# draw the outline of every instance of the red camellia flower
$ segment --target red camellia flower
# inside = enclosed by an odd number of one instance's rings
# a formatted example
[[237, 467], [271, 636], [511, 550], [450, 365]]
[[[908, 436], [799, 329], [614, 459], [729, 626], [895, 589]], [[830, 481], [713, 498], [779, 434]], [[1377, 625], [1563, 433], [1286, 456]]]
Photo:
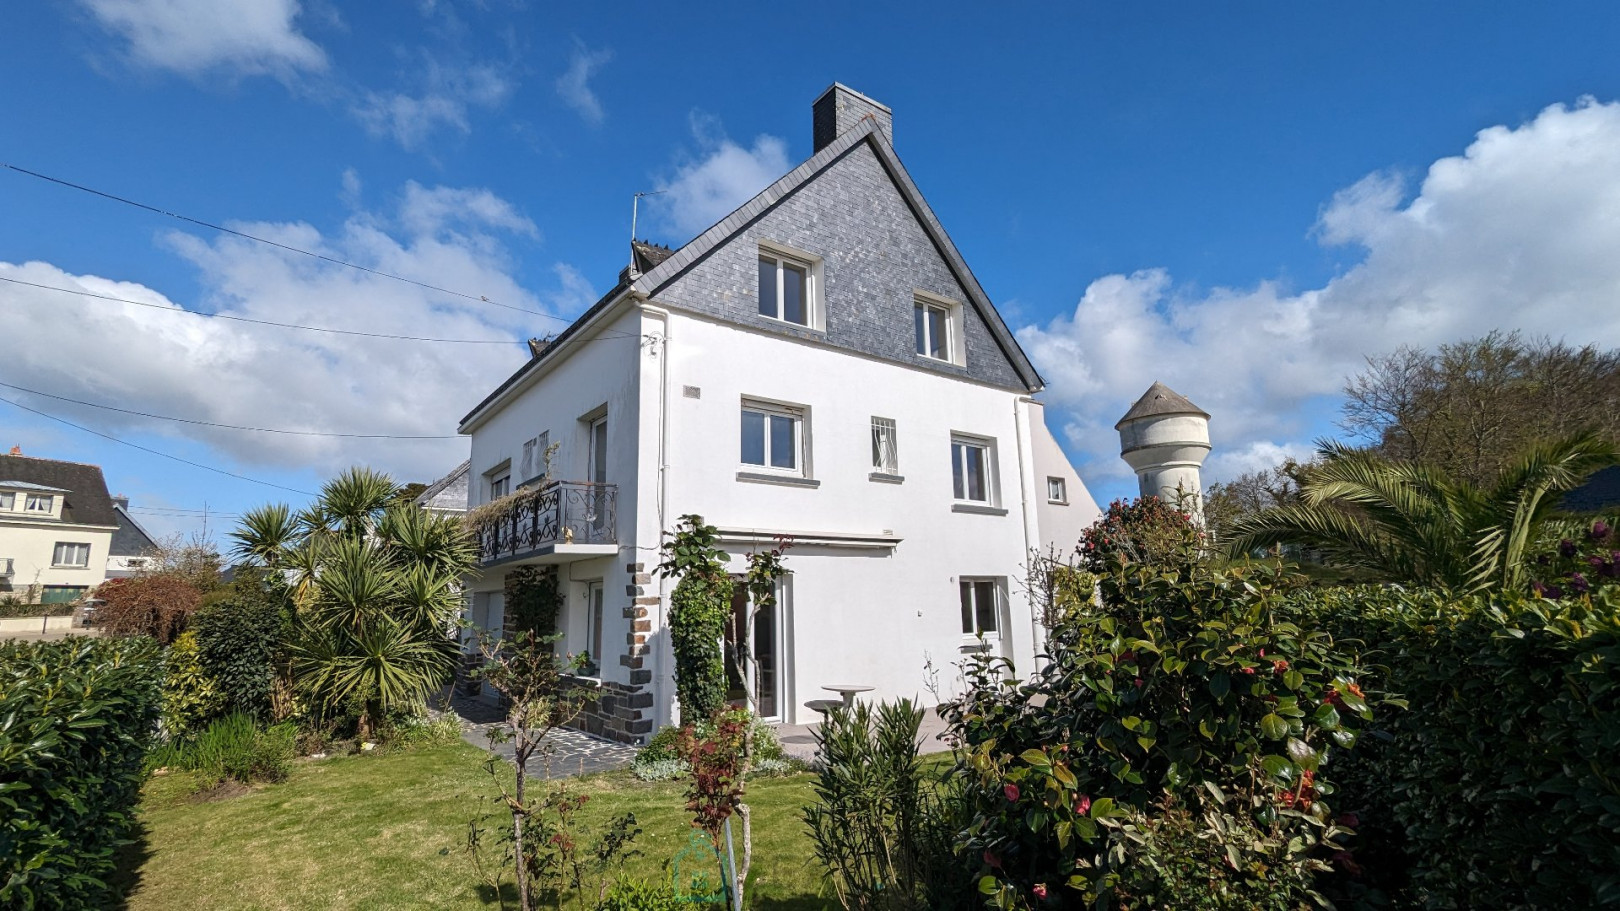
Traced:
[[1087, 795], [1081, 795], [1077, 800], [1075, 804], [1075, 810], [1077, 814], [1084, 815], [1088, 813], [1092, 803], [1091, 798]]
[[1284, 659], [1278, 659], [1273, 662], [1273, 669], [1274, 673], [1280, 675], [1286, 672], [1289, 667], [1288, 661]]
[[995, 853], [987, 849], [983, 853], [983, 860], [985, 864], [993, 868], [1001, 868], [1001, 860]]
[[1004, 786], [1004, 792], [1007, 799], [1011, 802], [1015, 802], [1019, 799], [1020, 791], [1017, 785], [1010, 783]]
[[1240, 671], [1246, 675], [1254, 675], [1256, 672], [1253, 667], [1242, 667]]
[[1032, 889], [1033, 894], [1039, 899], [1045, 900], [1048, 896], [1047, 886], [1043, 883], [1036, 883]]

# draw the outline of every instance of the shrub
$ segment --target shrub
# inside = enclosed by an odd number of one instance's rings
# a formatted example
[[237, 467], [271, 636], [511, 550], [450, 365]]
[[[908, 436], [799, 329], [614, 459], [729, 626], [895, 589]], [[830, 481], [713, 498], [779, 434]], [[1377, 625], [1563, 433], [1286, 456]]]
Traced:
[[231, 711], [243, 712], [263, 722], [272, 718], [277, 669], [282, 659], [282, 643], [288, 640], [291, 630], [290, 618], [284, 600], [265, 590], [256, 577], [239, 581], [230, 588], [210, 595], [190, 618], [190, 628], [195, 631], [202, 663], [217, 684]]
[[294, 725], [285, 723], [259, 729], [250, 716], [237, 712], [218, 719], [191, 741], [172, 741], [153, 755], [152, 764], [201, 773], [209, 786], [231, 780], [246, 784], [258, 781], [277, 782], [285, 779], [296, 752], [297, 729]]
[[[1267, 566], [1213, 569], [1183, 554], [1178, 572], [1115, 557], [1101, 580], [1102, 600], [1052, 631], [1048, 662], [1024, 683], [1011, 679], [1005, 660], [979, 656], [968, 663], [969, 692], [946, 710], [953, 732], [963, 744], [956, 766], [974, 816], [961, 844], [980, 864], [980, 889], [1002, 908], [1102, 900], [1123, 883], [1152, 879], [1153, 846], [1169, 841], [1132, 837], [1131, 821], [1172, 799], [1225, 845], [1225, 861], [1244, 882], [1234, 894], [1268, 894], [1283, 902], [1308, 899], [1296, 886], [1318, 871], [1342, 834], [1326, 804], [1334, 789], [1327, 775], [1333, 748], [1354, 745], [1357, 726], [1372, 713], [1358, 681], [1358, 659], [1326, 633], [1300, 627], [1284, 597], [1294, 582]], [[1264, 836], [1234, 843], [1222, 833], [1251, 829]]]
[[0, 642], [0, 907], [23, 909], [107, 907], [115, 903], [106, 877], [114, 870], [115, 850], [127, 842], [143, 773], [143, 760], [159, 715], [162, 655], [149, 639], [114, 640], [75, 638], [52, 642]]
[[186, 738], [199, 731], [223, 709], [225, 702], [212, 676], [206, 672], [200, 660], [196, 633], [188, 631], [179, 635], [165, 652], [162, 721], [165, 735], [171, 738]]
[[876, 708], [863, 704], [851, 709], [835, 707], [817, 731], [819, 770], [815, 787], [817, 801], [804, 811], [816, 851], [840, 903], [847, 909], [920, 909], [972, 907], [982, 904], [973, 886], [972, 869], [955, 858], [953, 847], [961, 805], [951, 790], [937, 791], [922, 773], [918, 753], [918, 731], [924, 711], [903, 700]]
[[1139, 563], [1160, 566], [1176, 564], [1195, 558], [1203, 535], [1186, 512], [1150, 495], [1129, 501], [1114, 500], [1100, 519], [1082, 533], [1078, 554], [1083, 569], [1093, 573], [1103, 573], [1120, 564]]
[[13, 595], [0, 597], [0, 618], [15, 618], [70, 615], [78, 608], [75, 603], [43, 604], [30, 602]]
[[1377, 656], [1382, 688], [1402, 693], [1411, 708], [1387, 719], [1387, 736], [1347, 764], [1342, 805], [1358, 816], [1367, 879], [1411, 904], [1430, 907], [1591, 907], [1620, 902], [1620, 785], [1608, 770], [1620, 750], [1620, 587], [1608, 586], [1587, 597], [1556, 601], [1505, 594], [1452, 601], [1430, 592], [1370, 588], [1302, 593], [1301, 602], [1326, 624], [1363, 637]]
[[613, 884], [601, 901], [595, 907], [595, 911], [686, 911], [701, 906], [684, 897], [677, 897], [667, 884], [651, 884], [637, 880], [622, 880]]
[[651, 762], [679, 758], [678, 747], [680, 728], [673, 726], [665, 726], [658, 731], [638, 753], [636, 758], [638, 762], [644, 761]]
[[631, 764], [631, 774], [640, 781], [662, 781], [678, 779], [689, 773], [690, 767], [685, 761], [677, 758], [661, 759], [646, 759], [639, 757]]
[[186, 629], [190, 616], [200, 604], [203, 592], [180, 575], [166, 573], [132, 578], [111, 580], [98, 587], [97, 596], [105, 602], [95, 612], [95, 620], [109, 634], [115, 636], [149, 636], [166, 645]]
[[677, 693], [682, 719], [689, 724], [709, 719], [725, 709], [728, 685], [722, 646], [727, 618], [731, 610], [733, 582], [723, 569], [727, 554], [714, 546], [719, 532], [696, 515], [683, 515], [672, 537], [661, 548], [663, 558], [658, 571], [666, 577], [680, 576], [672, 593], [669, 615], [670, 637], [675, 657]]

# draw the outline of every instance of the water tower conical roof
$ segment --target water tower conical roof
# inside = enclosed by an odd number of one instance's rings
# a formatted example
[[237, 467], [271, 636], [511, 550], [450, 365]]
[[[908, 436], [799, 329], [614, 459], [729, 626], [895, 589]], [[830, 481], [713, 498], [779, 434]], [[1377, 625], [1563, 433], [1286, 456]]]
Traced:
[[1211, 416], [1186, 398], [1160, 382], [1155, 381], [1143, 395], [1114, 426], [1117, 431], [1126, 423], [1143, 418], [1171, 415], [1197, 415], [1207, 419]]

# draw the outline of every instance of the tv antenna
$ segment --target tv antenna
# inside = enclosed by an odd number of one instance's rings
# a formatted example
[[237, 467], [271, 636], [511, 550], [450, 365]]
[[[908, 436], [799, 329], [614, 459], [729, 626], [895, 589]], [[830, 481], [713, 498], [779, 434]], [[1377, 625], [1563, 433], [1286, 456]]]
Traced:
[[635, 193], [633, 197], [632, 222], [632, 243], [637, 239], [636, 232], [637, 228], [638, 212], [640, 198], [665, 194], [668, 190], [659, 190], [657, 191], [647, 191]]

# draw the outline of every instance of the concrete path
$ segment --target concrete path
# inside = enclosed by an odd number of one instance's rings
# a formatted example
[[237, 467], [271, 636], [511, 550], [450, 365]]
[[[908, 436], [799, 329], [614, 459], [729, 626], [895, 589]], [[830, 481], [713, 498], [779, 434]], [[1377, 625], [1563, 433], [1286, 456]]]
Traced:
[[[815, 759], [816, 743], [814, 734], [819, 722], [815, 724], [791, 725], [776, 725], [776, 731], [785, 751], [791, 756], [810, 763]], [[919, 739], [920, 751], [924, 754], [947, 752], [951, 747], [943, 738], [947, 728], [946, 724], [931, 706], [926, 710], [919, 727]]]
[[[556, 730], [549, 735], [538, 754], [530, 759], [526, 769], [531, 776], [547, 779], [569, 777], [626, 768], [632, 763], [637, 752], [636, 748], [574, 730]], [[461, 720], [464, 740], [482, 750], [492, 749], [487, 734], [488, 725], [502, 721], [503, 713], [490, 699], [472, 696], [458, 696], [451, 699], [451, 708]], [[502, 743], [494, 745], [494, 751], [510, 761], [515, 757], [512, 743]]]

